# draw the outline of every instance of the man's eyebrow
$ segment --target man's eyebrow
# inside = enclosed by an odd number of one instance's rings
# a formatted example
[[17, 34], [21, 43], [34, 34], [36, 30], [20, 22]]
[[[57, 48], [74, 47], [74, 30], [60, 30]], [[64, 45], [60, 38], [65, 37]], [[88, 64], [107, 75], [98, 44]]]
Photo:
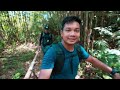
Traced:
[[70, 27], [66, 27], [66, 29], [72, 29]]
[[[66, 27], [66, 29], [72, 29], [70, 27]], [[74, 28], [77, 29], [81, 29], [79, 28]]]

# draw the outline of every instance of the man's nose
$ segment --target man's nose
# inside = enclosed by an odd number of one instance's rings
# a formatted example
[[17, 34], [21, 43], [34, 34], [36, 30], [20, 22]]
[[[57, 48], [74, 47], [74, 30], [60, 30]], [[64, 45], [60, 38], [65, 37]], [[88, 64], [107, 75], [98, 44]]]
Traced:
[[76, 32], [72, 31], [71, 30], [70, 35], [75, 35], [75, 33]]

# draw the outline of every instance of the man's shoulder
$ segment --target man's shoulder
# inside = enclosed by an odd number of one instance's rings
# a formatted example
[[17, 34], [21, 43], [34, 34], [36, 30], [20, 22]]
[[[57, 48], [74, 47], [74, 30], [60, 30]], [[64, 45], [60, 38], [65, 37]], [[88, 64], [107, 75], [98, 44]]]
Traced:
[[77, 43], [76, 45], [75, 43], [75, 48], [79, 49], [84, 46], [82, 46], [82, 45]]
[[56, 50], [57, 47], [58, 49], [58, 44], [60, 43], [56, 42], [58, 43], [53, 43], [52, 42], [51, 47]]
[[46, 50], [45, 54], [50, 55], [54, 56], [52, 55], [54, 55], [56, 51], [54, 47], [53, 46], [52, 44], [51, 46], [47, 46], [46, 49]]
[[53, 43], [51, 46], [56, 52], [59, 51], [63, 50], [61, 42], [55, 42], [57, 43]]

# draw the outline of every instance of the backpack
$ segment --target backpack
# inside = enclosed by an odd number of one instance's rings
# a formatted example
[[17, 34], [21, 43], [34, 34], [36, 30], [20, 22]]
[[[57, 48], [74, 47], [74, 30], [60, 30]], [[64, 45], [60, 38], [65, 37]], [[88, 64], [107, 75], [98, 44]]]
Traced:
[[[65, 54], [62, 46], [60, 43], [60, 42], [56, 44], [54, 44], [50, 45], [54, 48], [55, 48], [56, 55], [56, 59], [52, 73], [52, 75], [61, 73], [62, 69], [64, 65], [65, 58]], [[80, 61], [81, 59], [81, 52], [80, 45], [79, 44], [75, 44], [75, 49], [77, 50], [77, 54], [79, 58]], [[47, 51], [50, 47], [46, 50]]]
[[48, 45], [51, 45], [52, 43], [52, 34], [48, 33], [49, 34], [45, 34], [44, 32], [42, 32], [42, 36], [41, 34], [43, 41], [42, 39], [42, 43], [44, 47]]

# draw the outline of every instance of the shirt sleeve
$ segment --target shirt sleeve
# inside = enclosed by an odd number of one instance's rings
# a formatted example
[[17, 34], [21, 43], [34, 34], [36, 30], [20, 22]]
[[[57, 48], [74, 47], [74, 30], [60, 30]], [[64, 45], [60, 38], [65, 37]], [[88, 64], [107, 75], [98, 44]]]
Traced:
[[50, 47], [46, 53], [45, 54], [42, 61], [40, 69], [52, 69], [54, 66], [54, 62], [56, 58], [55, 59], [56, 56], [55, 51], [53, 47]]
[[82, 55], [81, 53], [82, 57], [81, 55], [82, 59], [87, 59], [89, 56], [89, 54], [81, 45], [80, 49], [81, 47], [81, 51]]

